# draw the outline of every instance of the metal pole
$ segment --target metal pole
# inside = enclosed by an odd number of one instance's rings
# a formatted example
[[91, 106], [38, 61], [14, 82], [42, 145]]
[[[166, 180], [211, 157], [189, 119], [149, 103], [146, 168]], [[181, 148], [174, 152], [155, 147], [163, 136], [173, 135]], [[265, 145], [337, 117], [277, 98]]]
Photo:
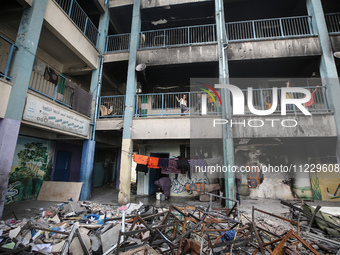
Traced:
[[[224, 13], [223, 0], [215, 0], [215, 10], [217, 39], [218, 43], [219, 65], [219, 84], [228, 84], [229, 82], [228, 60], [227, 55], [227, 49], [228, 41], [227, 43], [226, 33]], [[230, 124], [231, 116], [231, 107], [230, 92], [225, 88], [221, 88], [222, 108], [222, 118], [228, 120], [227, 124], [223, 126], [222, 130], [223, 146], [223, 153], [224, 165], [228, 167], [228, 165], [233, 166], [234, 164], [234, 148], [233, 143], [232, 132]], [[225, 197], [230, 199], [234, 199], [234, 173], [226, 171], [225, 176]], [[232, 207], [232, 203], [230, 201], [226, 203], [226, 206], [230, 208]]]

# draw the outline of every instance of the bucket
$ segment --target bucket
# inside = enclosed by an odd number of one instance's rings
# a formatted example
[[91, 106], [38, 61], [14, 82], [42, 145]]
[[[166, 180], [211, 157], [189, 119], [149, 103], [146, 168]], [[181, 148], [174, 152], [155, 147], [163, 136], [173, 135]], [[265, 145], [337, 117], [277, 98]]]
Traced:
[[156, 199], [159, 200], [161, 199], [161, 195], [162, 193], [161, 192], [157, 192], [156, 195]]
[[160, 194], [160, 199], [161, 201], [165, 201], [165, 194]]

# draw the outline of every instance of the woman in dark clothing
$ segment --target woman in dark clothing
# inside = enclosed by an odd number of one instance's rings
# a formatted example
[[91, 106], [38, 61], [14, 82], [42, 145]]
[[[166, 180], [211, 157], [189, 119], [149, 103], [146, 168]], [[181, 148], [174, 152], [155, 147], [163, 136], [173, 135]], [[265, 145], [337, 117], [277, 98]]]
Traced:
[[153, 183], [159, 187], [159, 188], [163, 190], [166, 198], [167, 200], [170, 196], [171, 185], [171, 181], [170, 178], [166, 177], [163, 177]]

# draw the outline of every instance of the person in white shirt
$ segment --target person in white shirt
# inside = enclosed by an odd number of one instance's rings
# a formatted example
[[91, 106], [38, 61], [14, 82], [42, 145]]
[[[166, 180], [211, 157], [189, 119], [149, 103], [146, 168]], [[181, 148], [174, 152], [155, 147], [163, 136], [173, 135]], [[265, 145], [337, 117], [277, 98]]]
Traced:
[[184, 94], [182, 98], [179, 99], [176, 95], [177, 102], [178, 101], [180, 103], [181, 113], [184, 114], [189, 112], [189, 108], [187, 106], [186, 95]]

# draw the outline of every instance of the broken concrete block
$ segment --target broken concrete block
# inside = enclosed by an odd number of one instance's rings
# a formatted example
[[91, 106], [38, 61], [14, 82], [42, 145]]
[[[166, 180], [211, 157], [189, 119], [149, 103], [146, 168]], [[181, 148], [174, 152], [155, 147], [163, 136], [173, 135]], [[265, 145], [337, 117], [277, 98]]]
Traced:
[[17, 227], [17, 228], [10, 230], [9, 235], [10, 238], [16, 238], [21, 230], [21, 227]]
[[105, 232], [105, 233], [101, 235], [101, 240], [103, 252], [104, 254], [110, 248], [118, 242], [119, 231], [120, 231], [122, 227], [121, 224], [119, 224], [114, 227]]

